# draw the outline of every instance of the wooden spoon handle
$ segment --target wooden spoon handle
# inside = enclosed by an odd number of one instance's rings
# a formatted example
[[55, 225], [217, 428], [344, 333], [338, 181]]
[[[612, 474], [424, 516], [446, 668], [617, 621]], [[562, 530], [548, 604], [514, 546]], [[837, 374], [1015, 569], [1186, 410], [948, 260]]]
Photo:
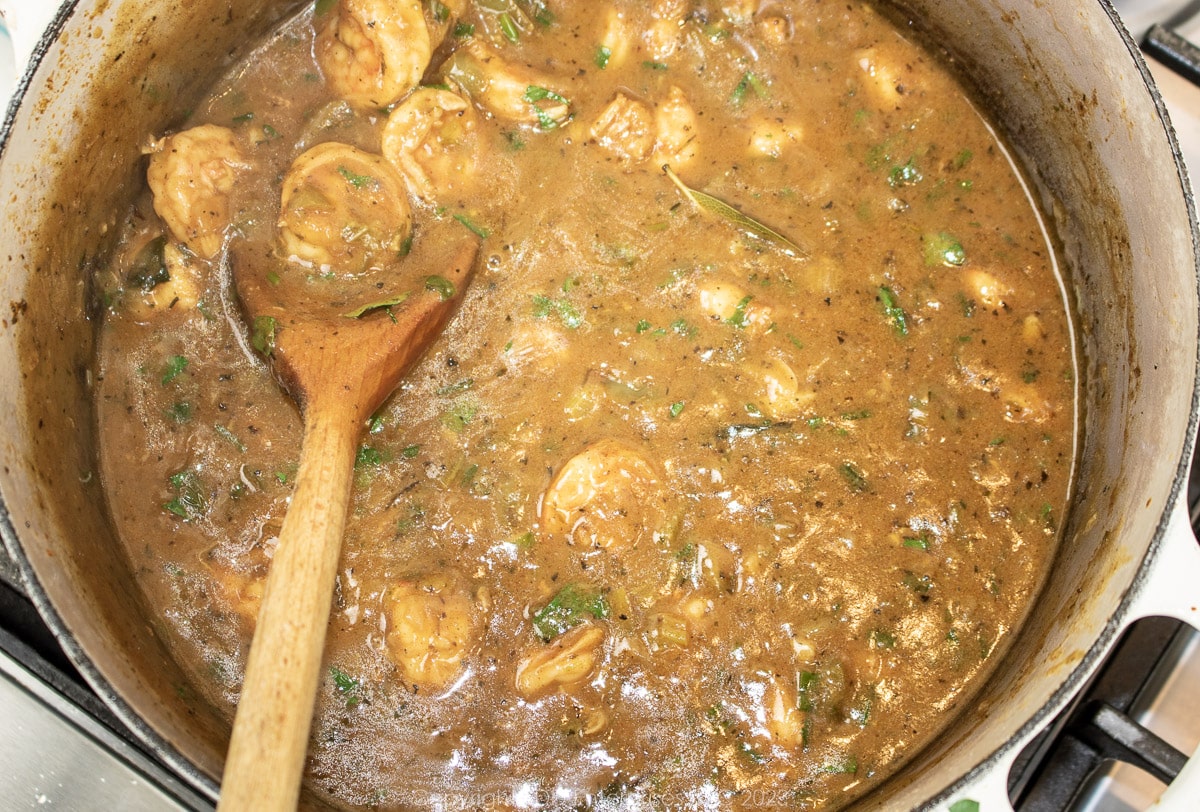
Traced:
[[305, 418], [305, 430], [296, 486], [274, 554], [251, 647], [222, 782], [219, 810], [241, 811], [295, 810], [297, 806], [334, 587], [352, 479], [355, 454], [360, 428], [347, 409], [312, 402]]

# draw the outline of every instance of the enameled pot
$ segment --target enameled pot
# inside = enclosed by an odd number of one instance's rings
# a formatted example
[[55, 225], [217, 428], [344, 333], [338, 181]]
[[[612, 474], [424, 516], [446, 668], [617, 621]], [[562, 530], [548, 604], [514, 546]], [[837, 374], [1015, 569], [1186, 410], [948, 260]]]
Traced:
[[[1136, 49], [1106, 2], [1071, 0], [909, 0], [907, 11], [960, 61], [1015, 146], [1058, 236], [1080, 353], [1080, 437], [1074, 501], [1055, 565], [1023, 628], [981, 691], [961, 704], [950, 727], [897, 774], [858, 802], [864, 808], [912, 808], [970, 798], [1004, 809], [1006, 769], [1020, 749], [1080, 688], [1127, 625], [1145, 615], [1169, 615], [1200, 626], [1200, 554], [1181, 501], [1196, 430], [1200, 236], [1183, 166], [1162, 104]], [[18, 562], [35, 602], [81, 671], [119, 716], [167, 762], [215, 798], [230, 722], [202, 700], [172, 659], [158, 612], [145, 604], [117, 538], [96, 473], [97, 426], [92, 404], [91, 375], [100, 310], [92, 281], [116, 238], [116, 216], [142, 180], [140, 146], [147, 135], [177, 126], [194, 100], [246, 46], [299, 4], [262, 0], [77, 0], [65, 4], [32, 52], [32, 60], [5, 119], [0, 159], [0, 491], [0, 535]]]

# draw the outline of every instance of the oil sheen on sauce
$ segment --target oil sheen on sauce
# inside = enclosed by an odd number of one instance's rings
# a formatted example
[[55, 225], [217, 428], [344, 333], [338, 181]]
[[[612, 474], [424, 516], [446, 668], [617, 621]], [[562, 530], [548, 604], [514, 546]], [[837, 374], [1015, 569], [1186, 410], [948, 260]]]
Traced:
[[[435, 259], [468, 239], [481, 241], [478, 275], [452, 325], [370, 423], [360, 452], [307, 768], [311, 788], [341, 806], [393, 809], [828, 808], [846, 804], [893, 772], [946, 724], [1001, 655], [1043, 581], [1067, 503], [1073, 454], [1075, 371], [1067, 312], [1048, 235], [1006, 148], [944, 61], [867, 4], [821, 2], [399, 2], [320, 2], [259, 43], [173, 132], [193, 135], [152, 143], [150, 190], [127, 212], [123, 245], [105, 278], [108, 305], [98, 366], [103, 477], [111, 510], [160, 629], [194, 678], [186, 688], [233, 712], [264, 579], [296, 472], [301, 419], [259, 355], [272, 336], [244, 326], [222, 264], [253, 258], [284, 282], [346, 297], [349, 318], [383, 318]], [[353, 24], [383, 11], [420, 18], [431, 56], [404, 52], [422, 85], [396, 101], [360, 94], [337, 56], [374, 29]], [[296, 157], [328, 142], [323, 174], [287, 187]], [[221, 204], [189, 198], [205, 176]]]

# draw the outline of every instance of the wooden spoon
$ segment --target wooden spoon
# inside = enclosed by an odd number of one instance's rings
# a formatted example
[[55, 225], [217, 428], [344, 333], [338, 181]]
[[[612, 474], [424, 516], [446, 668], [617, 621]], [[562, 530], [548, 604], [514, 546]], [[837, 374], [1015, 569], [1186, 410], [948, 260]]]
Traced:
[[302, 411], [304, 432], [296, 484], [270, 569], [251, 647], [223, 776], [219, 810], [293, 810], [297, 807], [335, 581], [356, 453], [367, 420], [396, 388], [401, 379], [446, 324], [472, 277], [477, 246], [472, 243], [453, 256], [449, 273], [422, 281], [405, 302], [349, 317], [345, 303], [304, 301], [306, 289], [272, 284], [261, 262], [233, 260], [232, 273], [238, 296], [254, 330], [256, 349], [268, 351], [275, 373]]

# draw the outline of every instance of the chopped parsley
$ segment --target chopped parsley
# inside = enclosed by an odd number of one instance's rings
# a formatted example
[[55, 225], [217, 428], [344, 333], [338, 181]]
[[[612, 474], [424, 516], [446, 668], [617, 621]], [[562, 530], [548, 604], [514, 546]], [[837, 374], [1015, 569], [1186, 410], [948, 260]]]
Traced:
[[532, 620], [535, 631], [543, 641], [548, 641], [585, 621], [587, 615], [597, 619], [603, 619], [609, 616], [609, 607], [607, 601], [601, 592], [585, 585], [566, 584], [550, 601], [546, 606], [534, 613]]
[[215, 425], [214, 430], [220, 437], [228, 442], [240, 451], [244, 453], [247, 449], [246, 445], [228, 428], [222, 425]]
[[880, 286], [877, 290], [877, 295], [882, 307], [885, 316], [892, 325], [896, 333], [902, 336], [907, 336], [909, 331], [907, 314], [898, 303], [895, 293], [888, 286]]
[[933, 582], [932, 577], [926, 574], [917, 574], [907, 570], [901, 582], [910, 590], [919, 595], [927, 595], [933, 586]]
[[191, 418], [193, 411], [193, 407], [191, 403], [184, 401], [174, 403], [170, 408], [165, 411], [166, 416], [179, 423], [187, 422]]
[[272, 355], [275, 347], [276, 321], [272, 316], [259, 316], [254, 319], [251, 335], [251, 345], [260, 353], [268, 357]]
[[769, 91], [765, 82], [751, 71], [746, 71], [743, 75], [731, 94], [730, 99], [735, 105], [740, 105], [746, 98], [751, 90], [758, 99], [765, 99], [769, 97]]
[[533, 314], [535, 318], [545, 319], [553, 315], [558, 317], [562, 324], [569, 329], [578, 329], [584, 322], [584, 318], [566, 298], [554, 299], [538, 293], [533, 298]]
[[464, 400], [456, 403], [446, 412], [442, 416], [442, 423], [446, 428], [455, 433], [461, 433], [474, 418], [478, 411], [478, 406], [470, 401]]
[[896, 643], [896, 639], [894, 635], [888, 632], [881, 630], [873, 630], [870, 635], [870, 640], [873, 648], [880, 648], [891, 649], [895, 647]]
[[463, 214], [453, 214], [454, 219], [460, 223], [466, 228], [481, 239], [486, 239], [490, 234], [489, 229], [478, 224]]
[[169, 281], [170, 276], [166, 266], [165, 256], [166, 236], [160, 236], [151, 240], [138, 251], [127, 278], [129, 284], [147, 293], [160, 284]]
[[860, 492], [866, 491], [868, 487], [868, 483], [865, 474], [851, 462], [845, 462], [839, 467], [839, 471], [853, 491]]
[[538, 121], [539, 127], [543, 130], [550, 130], [559, 126], [559, 121], [547, 113], [538, 103], [547, 100], [567, 106], [571, 105], [570, 101], [554, 91], [540, 86], [531, 85], [526, 88], [523, 99], [530, 104]]
[[381, 466], [385, 460], [383, 454], [380, 450], [368, 445], [363, 445], [357, 450], [355, 461], [355, 469], [362, 469]]
[[753, 297], [748, 295], [739, 301], [735, 307], [734, 313], [726, 320], [726, 323], [740, 329], [744, 329], [749, 322], [747, 314], [747, 309]]
[[186, 469], [171, 475], [167, 480], [176, 497], [162, 505], [164, 509], [186, 521], [191, 521], [202, 516], [207, 508], [207, 501], [204, 494], [203, 484], [198, 473], [194, 470]]
[[437, 275], [431, 275], [426, 278], [425, 283], [425, 289], [437, 293], [444, 302], [453, 297], [456, 291], [454, 284], [449, 280], [444, 277]]
[[508, 144], [508, 146], [511, 151], [519, 151], [525, 148], [526, 142], [521, 138], [519, 133], [515, 131], [505, 131], [502, 133]]
[[827, 762], [822, 768], [824, 772], [835, 774], [856, 774], [858, 770], [858, 764], [857, 757], [853, 755], [849, 755], [835, 761]]
[[161, 379], [161, 383], [165, 385], [171, 382], [186, 370], [189, 364], [188, 360], [184, 356], [178, 355], [169, 357], [163, 368]]
[[946, 232], [940, 232], [922, 235], [924, 263], [930, 267], [941, 265], [952, 267], [958, 267], [964, 265], [966, 261], [966, 255], [963, 247], [956, 237]]
[[355, 189], [363, 189], [377, 184], [376, 179], [368, 175], [363, 175], [355, 173], [345, 166], [339, 165], [337, 169], [338, 174], [348, 181]]
[[360, 681], [350, 676], [336, 666], [330, 666], [330, 674], [336, 689], [345, 699], [346, 707], [351, 708], [359, 704], [360, 700], [358, 693], [360, 686]]
[[505, 12], [499, 15], [498, 22], [502, 33], [506, 39], [513, 43], [517, 43], [520, 38], [520, 32], [514, 21], [509, 13]]
[[923, 176], [915, 163], [915, 159], [910, 157], [905, 164], [893, 167], [890, 172], [888, 178], [888, 184], [894, 188], [914, 185], [923, 180]]
[[391, 308], [399, 305], [405, 302], [409, 296], [409, 292], [405, 292], [397, 296], [369, 303], [342, 315], [347, 318], [357, 319], [375, 310], [382, 309], [386, 310], [390, 312]]

